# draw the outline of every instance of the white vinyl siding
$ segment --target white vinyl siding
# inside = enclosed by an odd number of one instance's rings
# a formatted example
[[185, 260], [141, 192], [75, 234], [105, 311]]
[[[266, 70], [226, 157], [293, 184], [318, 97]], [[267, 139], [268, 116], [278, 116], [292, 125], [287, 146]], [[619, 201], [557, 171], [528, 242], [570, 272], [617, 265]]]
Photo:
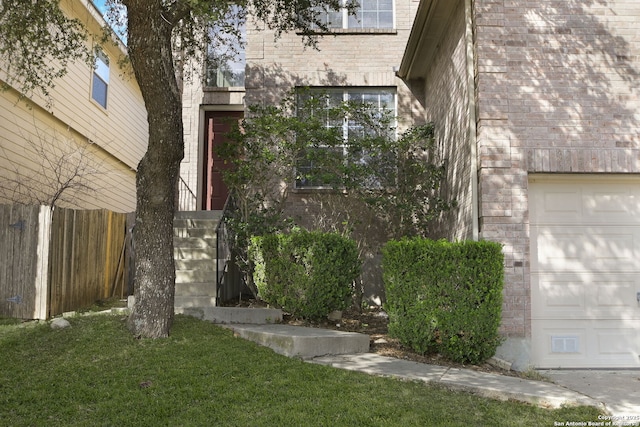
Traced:
[[[91, 188], [78, 192], [73, 189], [64, 192], [61, 207], [88, 209], [107, 209], [120, 212], [131, 212], [135, 210], [135, 171], [121, 163], [117, 158], [96, 144], [91, 144], [86, 136], [75, 131], [38, 106], [28, 107], [24, 102], [18, 100], [18, 94], [11, 89], [0, 93], [0, 179], [0, 203], [11, 203], [17, 200], [42, 196], [43, 192], [52, 193], [52, 175], [47, 162], [56, 163], [62, 161], [62, 165], [67, 169], [78, 166], [85, 169], [78, 172], [80, 180]], [[44, 159], [37, 149], [46, 150], [47, 154]], [[98, 115], [105, 115], [94, 108]], [[68, 172], [62, 176], [71, 177]], [[20, 185], [15, 184], [16, 179], [20, 181]]]
[[[48, 100], [35, 93], [29, 100], [31, 108], [26, 107], [24, 100], [18, 100], [18, 94], [11, 89], [0, 92], [0, 145], [4, 150], [0, 155], [0, 168], [7, 172], [24, 167], [27, 172], [36, 170], [27, 147], [27, 140], [36, 140], [41, 137], [71, 137], [79, 143], [89, 143], [95, 146], [99, 164], [105, 168], [99, 184], [100, 192], [90, 200], [80, 200], [76, 208], [105, 208], [123, 212], [135, 211], [135, 170], [146, 150], [148, 141], [148, 129], [147, 116], [143, 98], [132, 71], [127, 67], [121, 68], [117, 60], [126, 54], [125, 50], [107, 42], [103, 47], [105, 53], [111, 60], [108, 87], [108, 114], [98, 106], [91, 96], [92, 90], [93, 70], [90, 64], [80, 61], [68, 65], [67, 75], [56, 81], [56, 86], [50, 89], [51, 99]], [[74, 1], [62, 0], [61, 8], [88, 28], [92, 34], [102, 34], [102, 24], [96, 20], [95, 13]], [[0, 70], [0, 79], [5, 80]]]

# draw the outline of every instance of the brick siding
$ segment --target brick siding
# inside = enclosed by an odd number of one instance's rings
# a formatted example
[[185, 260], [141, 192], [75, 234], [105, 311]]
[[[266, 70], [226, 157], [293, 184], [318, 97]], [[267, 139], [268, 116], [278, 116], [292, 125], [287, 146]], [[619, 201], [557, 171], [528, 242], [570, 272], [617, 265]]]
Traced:
[[528, 182], [528, 173], [639, 173], [640, 169], [640, 35], [636, 27], [640, 19], [640, 3], [634, 0], [599, 1], [581, 0], [523, 2], [511, 0], [475, 0], [475, 20], [477, 89], [480, 220], [481, 238], [503, 242], [506, 262], [506, 281], [502, 332], [509, 336], [530, 337], [530, 316]]
[[[247, 63], [246, 92], [245, 105], [259, 104], [277, 103], [296, 86], [374, 87], [397, 88], [397, 109], [401, 129], [423, 120], [424, 113], [421, 105], [403, 81], [395, 75], [402, 58], [418, 4], [415, 0], [395, 0], [396, 29], [390, 30], [338, 31], [333, 35], [326, 35], [318, 40], [318, 50], [304, 46], [300, 34], [286, 34], [274, 41], [273, 32], [248, 26], [246, 53]], [[338, 195], [332, 196], [307, 190], [301, 191], [294, 190], [289, 194], [287, 212], [301, 224], [311, 228], [328, 230], [340, 225], [340, 221], [328, 222], [323, 220], [334, 207], [333, 199], [342, 197]], [[365, 297], [372, 303], [378, 303], [384, 299], [379, 264], [379, 253], [375, 250], [364, 250]], [[378, 247], [387, 238], [379, 232], [374, 219], [354, 218], [354, 211], [345, 213], [345, 219], [356, 226], [354, 237], [358, 239], [366, 235], [371, 245]]]
[[459, 2], [451, 18], [451, 24], [445, 35], [425, 77], [425, 113], [426, 121], [434, 123], [440, 157], [447, 162], [447, 184], [443, 190], [458, 202], [458, 207], [442, 216], [434, 226], [432, 232], [432, 238], [446, 238], [450, 240], [472, 239], [471, 145], [468, 129], [468, 87], [466, 53], [464, 14], [464, 2]]

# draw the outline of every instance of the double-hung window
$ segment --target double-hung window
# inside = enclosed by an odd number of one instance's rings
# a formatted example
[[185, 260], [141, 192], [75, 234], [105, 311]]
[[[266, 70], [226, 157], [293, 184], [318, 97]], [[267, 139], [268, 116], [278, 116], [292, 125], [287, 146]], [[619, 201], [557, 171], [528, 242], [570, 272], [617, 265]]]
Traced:
[[331, 10], [325, 10], [320, 17], [320, 21], [324, 23], [329, 29], [350, 29], [354, 30], [363, 29], [394, 29], [394, 5], [393, 0], [358, 0], [353, 2], [358, 5], [354, 8], [354, 13], [350, 13], [348, 5], [351, 0], [342, 0], [343, 7], [339, 11]]
[[110, 71], [109, 66], [109, 60], [105, 53], [98, 48], [95, 53], [95, 57], [92, 82], [92, 99], [94, 100], [105, 109], [107, 108], [107, 100], [109, 81], [109, 75]]
[[246, 56], [244, 47], [246, 42], [246, 28], [243, 9], [239, 6], [233, 4], [224, 19], [211, 30], [207, 56], [205, 63], [205, 85], [209, 87], [223, 88], [230, 87], [243, 87], [245, 83], [245, 76]]
[[[355, 163], [362, 162], [367, 162], [367, 153], [360, 152], [354, 153], [349, 144], [349, 139], [361, 138], [373, 130], [371, 124], [363, 123], [356, 118], [341, 114], [340, 105], [355, 105], [362, 104], [368, 113], [367, 117], [375, 119], [378, 115], [381, 121], [396, 117], [396, 93], [395, 88], [348, 87], [350, 88], [316, 88], [298, 92], [299, 116], [312, 115], [322, 122], [328, 138], [337, 139], [338, 143], [323, 145], [321, 141], [302, 153], [297, 163], [295, 187], [300, 189], [323, 188], [331, 188], [335, 186], [335, 179], [336, 168], [329, 170], [326, 165], [335, 165], [347, 162]], [[313, 103], [313, 108], [309, 108], [308, 98], [319, 97], [320, 103]]]

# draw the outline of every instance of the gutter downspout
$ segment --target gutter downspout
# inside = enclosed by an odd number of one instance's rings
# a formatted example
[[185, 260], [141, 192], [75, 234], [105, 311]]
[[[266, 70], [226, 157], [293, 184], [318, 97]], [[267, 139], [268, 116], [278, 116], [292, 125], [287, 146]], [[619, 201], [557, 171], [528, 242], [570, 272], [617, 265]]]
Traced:
[[465, 28], [467, 72], [468, 108], [468, 136], [470, 145], [471, 167], [472, 214], [472, 238], [475, 242], [479, 240], [479, 219], [478, 174], [477, 141], [477, 120], [476, 111], [475, 88], [474, 46], [473, 35], [473, 21], [472, 0], [465, 0]]

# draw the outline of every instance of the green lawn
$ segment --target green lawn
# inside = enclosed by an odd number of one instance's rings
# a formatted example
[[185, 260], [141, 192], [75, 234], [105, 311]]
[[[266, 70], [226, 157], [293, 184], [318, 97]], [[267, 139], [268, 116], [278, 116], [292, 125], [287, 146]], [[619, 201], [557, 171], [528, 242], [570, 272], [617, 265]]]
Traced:
[[126, 330], [122, 316], [88, 316], [69, 319], [73, 327], [62, 330], [52, 330], [47, 323], [16, 325], [11, 322], [0, 322], [0, 425], [5, 426], [432, 426], [445, 425], [468, 426], [505, 426], [524, 425], [551, 426], [556, 422], [596, 420], [598, 412], [592, 408], [568, 408], [552, 411], [517, 403], [493, 401], [464, 393], [456, 393], [423, 384], [370, 376], [307, 363], [275, 354], [270, 350], [232, 336], [231, 332], [208, 323], [178, 315], [169, 340], [135, 340]]

